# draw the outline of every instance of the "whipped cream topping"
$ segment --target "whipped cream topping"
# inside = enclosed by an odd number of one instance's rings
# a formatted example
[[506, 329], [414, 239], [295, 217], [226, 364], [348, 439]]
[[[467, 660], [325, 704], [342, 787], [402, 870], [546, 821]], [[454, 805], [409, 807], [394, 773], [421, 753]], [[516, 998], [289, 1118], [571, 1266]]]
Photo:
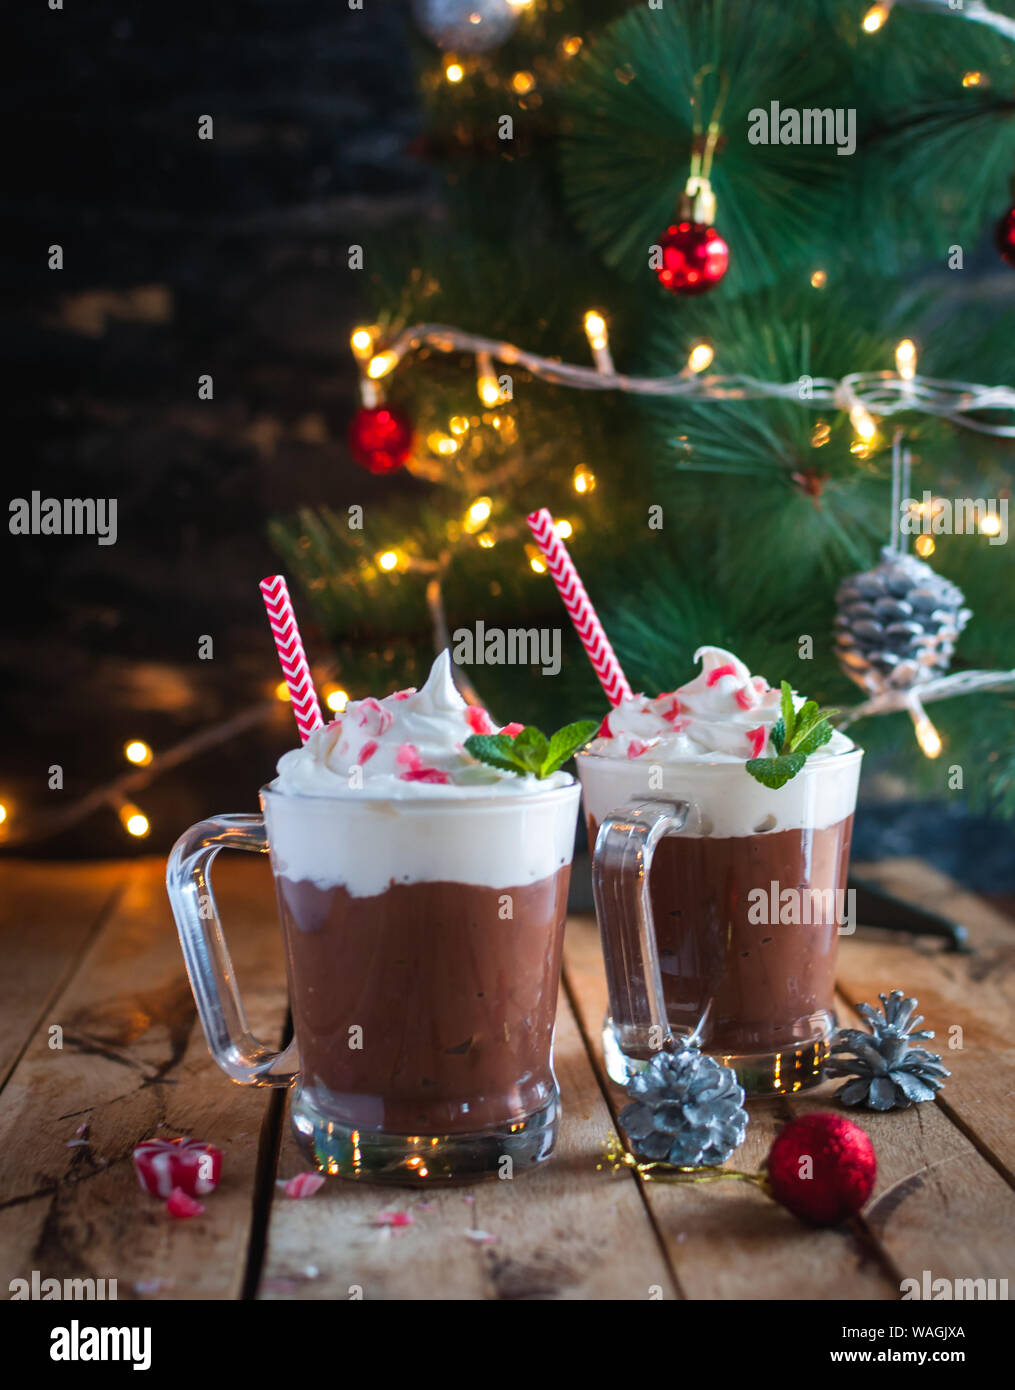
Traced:
[[376, 796], [403, 798], [429, 796], [532, 792], [569, 785], [572, 777], [559, 772], [546, 779], [500, 771], [473, 759], [464, 749], [465, 740], [474, 734], [520, 731], [521, 725], [510, 724], [499, 730], [484, 708], [468, 705], [455, 687], [449, 651], [440, 652], [423, 687], [398, 691], [380, 700], [372, 697], [350, 702], [342, 715], [312, 734], [304, 745], [281, 756], [273, 789], [284, 794], [321, 797]]
[[[685, 685], [651, 699], [641, 693], [623, 701], [609, 713], [587, 751], [612, 758], [643, 759], [652, 762], [744, 761], [755, 757], [776, 756], [770, 741], [771, 730], [780, 717], [781, 694], [761, 676], [753, 676], [739, 658], [717, 646], [703, 646], [694, 653], [694, 661], [701, 661], [701, 672]], [[853, 749], [853, 742], [837, 730], [827, 744], [811, 757], [820, 759]], [[805, 702], [802, 696], [793, 695], [797, 708]]]

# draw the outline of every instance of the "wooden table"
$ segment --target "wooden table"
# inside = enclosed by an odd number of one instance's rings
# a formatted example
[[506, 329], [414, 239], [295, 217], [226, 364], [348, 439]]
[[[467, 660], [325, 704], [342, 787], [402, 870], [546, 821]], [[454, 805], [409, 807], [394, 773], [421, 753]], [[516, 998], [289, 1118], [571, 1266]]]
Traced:
[[[541, 1170], [513, 1180], [422, 1194], [331, 1180], [311, 1199], [289, 1200], [275, 1182], [307, 1168], [290, 1137], [283, 1092], [232, 1086], [211, 1061], [195, 1014], [163, 886], [163, 863], [154, 859], [82, 866], [6, 861], [1, 926], [4, 967], [0, 994], [0, 1291], [15, 1277], [117, 1278], [119, 1297], [287, 1300], [363, 1299], [896, 1299], [907, 1276], [1007, 1278], [1015, 1290], [1015, 1054], [1009, 1037], [1015, 1010], [1015, 927], [923, 862], [897, 860], [857, 869], [895, 894], [932, 906], [968, 925], [976, 954], [944, 954], [936, 943], [861, 931], [842, 945], [839, 985], [842, 1013], [896, 985], [916, 994], [953, 1075], [939, 1100], [902, 1112], [856, 1116], [874, 1140], [879, 1162], [878, 1188], [861, 1217], [843, 1229], [810, 1231], [748, 1183], [665, 1186], [601, 1168], [604, 1141], [614, 1128], [619, 1092], [604, 1079], [597, 1038], [606, 995], [594, 922], [578, 917], [569, 923], [555, 1054], [565, 1116], [556, 1154]], [[252, 1029], [267, 1040], [280, 1038], [286, 1013], [283, 965], [267, 863], [221, 855], [215, 880]], [[141, 1137], [182, 1135], [204, 1138], [225, 1150], [224, 1179], [199, 1218], [175, 1222], [137, 1185], [130, 1152]], [[757, 1169], [779, 1124], [792, 1113], [830, 1107], [830, 1085], [803, 1098], [755, 1103], [737, 1168]], [[415, 1224], [400, 1230], [374, 1224], [381, 1211], [408, 1211]]]

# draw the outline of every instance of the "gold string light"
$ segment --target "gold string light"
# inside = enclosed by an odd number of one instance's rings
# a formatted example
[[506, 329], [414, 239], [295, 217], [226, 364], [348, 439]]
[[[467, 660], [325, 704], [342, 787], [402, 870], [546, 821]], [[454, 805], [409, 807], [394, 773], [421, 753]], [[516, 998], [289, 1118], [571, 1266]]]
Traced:
[[335, 713], [341, 713], [345, 711], [349, 699], [348, 692], [336, 685], [326, 685], [323, 689], [324, 701], [328, 709]]
[[916, 376], [917, 353], [916, 347], [911, 339], [905, 338], [898, 343], [895, 350], [895, 358], [898, 374], [904, 381], [911, 382]]
[[376, 558], [376, 562], [381, 571], [390, 572], [396, 569], [399, 563], [399, 556], [397, 552], [393, 550], [388, 550], [378, 554]]
[[482, 403], [489, 408], [501, 404], [501, 393], [499, 384], [493, 368], [492, 360], [489, 353], [481, 351], [476, 355], [477, 371], [477, 392]]
[[379, 353], [370, 358], [366, 370], [368, 376], [373, 380], [377, 380], [385, 376], [396, 366], [399, 359], [394, 352], [387, 350]]
[[693, 346], [689, 355], [687, 365], [691, 372], [697, 374], [702, 372], [712, 365], [715, 355], [713, 347], [704, 341]]
[[861, 26], [864, 32], [871, 34], [881, 29], [887, 21], [895, 0], [881, 0], [871, 6], [864, 15]]
[[364, 327], [358, 327], [351, 333], [350, 344], [355, 357], [361, 361], [369, 359], [373, 355], [374, 334], [371, 329]]
[[137, 806], [125, 801], [119, 808], [119, 817], [124, 827], [130, 835], [136, 838], [142, 838], [148, 835], [150, 828], [149, 820]]
[[124, 756], [129, 762], [138, 766], [146, 766], [152, 762], [153, 756], [151, 748], [142, 740], [131, 740], [124, 745]]
[[594, 491], [597, 484], [596, 475], [584, 464], [580, 464], [574, 470], [572, 476], [572, 484], [574, 491], [580, 495], [586, 495]]

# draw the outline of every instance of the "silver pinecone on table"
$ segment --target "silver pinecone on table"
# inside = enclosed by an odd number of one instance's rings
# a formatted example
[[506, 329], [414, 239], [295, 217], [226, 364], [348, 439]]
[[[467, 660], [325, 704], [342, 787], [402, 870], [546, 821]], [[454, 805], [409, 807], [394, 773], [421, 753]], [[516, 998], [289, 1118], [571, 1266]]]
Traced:
[[960, 588], [914, 556], [884, 548], [877, 568], [844, 579], [837, 590], [836, 644], [838, 657], [845, 673], [871, 695], [886, 689], [906, 690], [947, 672], [958, 636], [971, 616]]
[[732, 1068], [725, 1067], [694, 1048], [685, 1047], [678, 1052], [659, 1052], [627, 1085], [628, 1094], [635, 1098], [618, 1116], [637, 1158], [644, 1161], [660, 1161], [683, 1167], [723, 1164], [743, 1141], [748, 1118], [743, 1106], [744, 1093]]
[[863, 1002], [856, 1009], [871, 1025], [871, 1034], [855, 1029], [844, 1029], [838, 1033], [831, 1049], [832, 1055], [825, 1068], [827, 1075], [852, 1077], [835, 1094], [841, 1104], [883, 1111], [933, 1099], [951, 1072], [942, 1065], [941, 1056], [911, 1044], [933, 1039], [935, 1032], [927, 1030], [916, 1031], [923, 1018], [916, 1015], [917, 999], [904, 996], [902, 990], [894, 990], [889, 994], [881, 994], [882, 1012]]

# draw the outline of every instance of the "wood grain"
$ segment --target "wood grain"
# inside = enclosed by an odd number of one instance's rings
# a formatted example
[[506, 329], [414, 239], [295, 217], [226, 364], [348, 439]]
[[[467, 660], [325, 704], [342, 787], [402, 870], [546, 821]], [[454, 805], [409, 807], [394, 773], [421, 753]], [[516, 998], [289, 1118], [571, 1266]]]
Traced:
[[0, 977], [0, 1089], [6, 1083], [16, 1060], [35, 1027], [44, 1021], [48, 1007], [68, 979], [91, 936], [113, 904], [125, 878], [123, 864], [52, 865], [24, 860], [9, 860], [0, 864], [0, 956], [4, 962]]
[[[37, 1027], [0, 1100], [0, 1289], [16, 1276], [117, 1278], [120, 1298], [131, 1297], [136, 1285], [163, 1280], [157, 1291], [168, 1297], [235, 1298], [240, 1292], [247, 1260], [259, 1134], [270, 1092], [231, 1085], [211, 1060], [196, 1017], [165, 892], [162, 861], [136, 861], [123, 870], [124, 892], [64, 990], [55, 999], [46, 1019], [64, 1028], [63, 1049], [51, 1050], [45, 1028]], [[239, 864], [223, 854], [216, 866], [216, 885], [252, 1027], [267, 1037], [280, 1033], [286, 992], [268, 864]], [[216, 1143], [225, 1153], [222, 1186], [206, 1200], [206, 1214], [187, 1221], [170, 1220], [162, 1202], [139, 1190], [130, 1153], [140, 1138], [186, 1134]]]
[[[508, 1181], [488, 1181], [439, 1191], [373, 1187], [336, 1178], [309, 1199], [292, 1200], [277, 1192], [271, 1210], [266, 1259], [259, 1297], [270, 1299], [298, 1296], [317, 1299], [576, 1300], [674, 1298], [676, 1291], [633, 1178], [626, 1173], [616, 1177], [598, 1170], [602, 1144], [612, 1124], [567, 1000], [560, 998], [554, 1063], [562, 1090], [564, 1119], [555, 1153], [545, 1165]], [[287, 1126], [279, 1167], [284, 1178], [307, 1168]], [[408, 1211], [415, 1225], [400, 1230], [373, 1224], [384, 1211]], [[475, 1245], [466, 1232], [484, 1230], [496, 1238], [493, 1244]], [[308, 1264], [318, 1272], [308, 1279]]]
[[[649, 1182], [642, 1188], [683, 1292], [690, 1299], [878, 1299], [897, 1297], [897, 1286], [877, 1246], [865, 1239], [863, 1229], [811, 1231], [750, 1184], [733, 1181], [683, 1186]], [[565, 973], [598, 1064], [602, 1054], [599, 1039], [607, 998], [597, 929], [593, 917], [570, 922], [565, 952]], [[758, 1172], [784, 1116], [784, 1101], [762, 1100], [749, 1104], [750, 1121], [745, 1143], [728, 1166], [750, 1172]], [[623, 1091], [603, 1077], [615, 1110], [627, 1102]]]

